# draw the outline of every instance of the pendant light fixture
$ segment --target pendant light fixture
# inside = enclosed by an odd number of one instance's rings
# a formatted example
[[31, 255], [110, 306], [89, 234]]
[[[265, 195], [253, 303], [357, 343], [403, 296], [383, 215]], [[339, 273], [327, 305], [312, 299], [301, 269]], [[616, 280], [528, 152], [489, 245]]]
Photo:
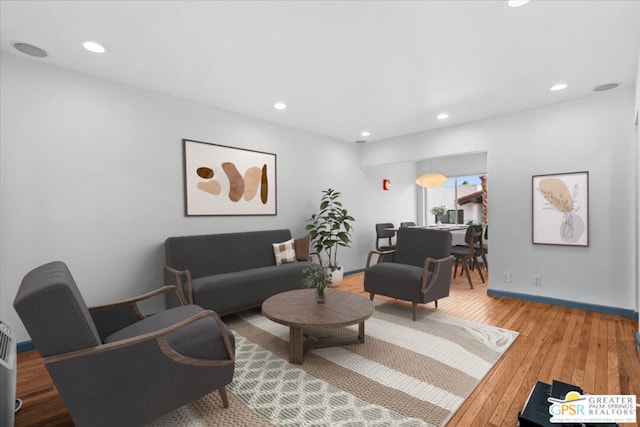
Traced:
[[419, 176], [414, 182], [423, 189], [423, 225], [427, 227], [427, 189], [430, 188], [438, 187], [444, 184], [448, 179], [447, 177], [441, 174], [437, 173], [429, 173]]

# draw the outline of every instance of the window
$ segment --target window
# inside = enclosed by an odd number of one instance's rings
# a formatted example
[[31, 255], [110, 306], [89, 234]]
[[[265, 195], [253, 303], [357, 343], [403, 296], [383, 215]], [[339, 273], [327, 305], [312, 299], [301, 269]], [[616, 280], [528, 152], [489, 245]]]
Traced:
[[[450, 177], [446, 183], [440, 187], [430, 189], [427, 211], [431, 214], [430, 222], [439, 220], [445, 223], [454, 223], [465, 224], [469, 223], [482, 224], [488, 224], [488, 211], [486, 203], [486, 183], [483, 189], [483, 180], [487, 183], [487, 174], [470, 175]], [[446, 214], [437, 217], [431, 213], [434, 206], [446, 206]]]

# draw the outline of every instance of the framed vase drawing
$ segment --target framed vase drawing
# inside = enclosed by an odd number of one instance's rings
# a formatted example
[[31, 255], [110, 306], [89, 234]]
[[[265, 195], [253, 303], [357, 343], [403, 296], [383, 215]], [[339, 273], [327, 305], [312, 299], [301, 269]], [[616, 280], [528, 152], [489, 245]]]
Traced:
[[183, 140], [185, 203], [185, 216], [277, 215], [276, 180], [276, 154], [184, 139]]
[[589, 176], [587, 171], [556, 174], [538, 175], [532, 177], [532, 240], [534, 244], [566, 245], [571, 246], [589, 246]]

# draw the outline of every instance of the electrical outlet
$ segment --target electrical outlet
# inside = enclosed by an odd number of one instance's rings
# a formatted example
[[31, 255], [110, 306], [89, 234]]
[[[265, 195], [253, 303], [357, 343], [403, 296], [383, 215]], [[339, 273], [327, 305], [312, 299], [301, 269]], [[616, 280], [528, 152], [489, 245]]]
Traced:
[[539, 275], [533, 275], [533, 285], [536, 286], [541, 286], [542, 277]]
[[507, 283], [510, 283], [512, 280], [512, 275], [510, 271], [504, 271], [503, 276], [503, 281]]

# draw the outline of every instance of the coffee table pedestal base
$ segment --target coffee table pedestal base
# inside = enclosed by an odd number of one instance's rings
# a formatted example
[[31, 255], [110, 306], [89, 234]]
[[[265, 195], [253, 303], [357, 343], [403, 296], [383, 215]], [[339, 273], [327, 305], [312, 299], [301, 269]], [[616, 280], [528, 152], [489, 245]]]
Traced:
[[312, 349], [360, 344], [365, 342], [365, 331], [364, 322], [358, 323], [358, 334], [355, 336], [328, 336], [314, 331], [292, 326], [290, 328], [289, 342], [290, 352], [290, 362], [296, 364], [302, 364], [304, 360], [308, 355]]

